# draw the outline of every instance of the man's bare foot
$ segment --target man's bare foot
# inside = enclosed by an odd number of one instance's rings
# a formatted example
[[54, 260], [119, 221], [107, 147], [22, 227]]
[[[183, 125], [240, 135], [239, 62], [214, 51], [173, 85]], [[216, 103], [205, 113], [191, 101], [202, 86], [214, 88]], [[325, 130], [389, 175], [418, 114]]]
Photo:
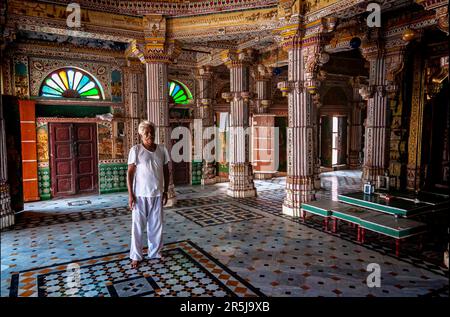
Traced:
[[132, 260], [131, 264], [131, 268], [135, 269], [136, 268], [138, 267], [139, 263], [140, 262], [136, 260]]

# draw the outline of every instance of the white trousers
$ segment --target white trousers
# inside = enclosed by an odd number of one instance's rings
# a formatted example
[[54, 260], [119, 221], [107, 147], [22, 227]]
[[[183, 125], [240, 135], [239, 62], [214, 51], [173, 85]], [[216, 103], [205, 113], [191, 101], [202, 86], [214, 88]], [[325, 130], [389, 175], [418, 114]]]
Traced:
[[136, 197], [136, 201], [132, 213], [132, 232], [130, 254], [130, 259], [140, 261], [143, 259], [143, 238], [144, 226], [146, 225], [147, 229], [148, 249], [148, 259], [161, 258], [161, 250], [163, 246], [162, 239], [163, 217], [162, 196], [156, 197]]

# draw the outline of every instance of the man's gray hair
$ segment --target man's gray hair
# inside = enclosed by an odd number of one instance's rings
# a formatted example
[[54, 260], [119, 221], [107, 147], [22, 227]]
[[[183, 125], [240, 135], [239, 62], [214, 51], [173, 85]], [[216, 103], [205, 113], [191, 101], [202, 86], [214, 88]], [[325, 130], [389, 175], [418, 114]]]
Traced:
[[155, 133], [155, 125], [147, 120], [145, 120], [141, 122], [138, 127], [138, 133], [141, 135], [143, 135], [144, 131], [148, 129], [148, 128], [152, 128]]

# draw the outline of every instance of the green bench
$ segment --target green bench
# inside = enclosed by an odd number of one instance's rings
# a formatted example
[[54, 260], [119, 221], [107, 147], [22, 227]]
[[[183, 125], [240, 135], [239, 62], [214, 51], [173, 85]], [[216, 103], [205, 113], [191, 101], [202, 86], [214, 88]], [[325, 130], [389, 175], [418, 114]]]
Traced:
[[332, 209], [339, 204], [339, 202], [328, 200], [319, 200], [317, 201], [313, 201], [306, 203], [302, 203], [301, 207], [302, 211], [301, 215], [303, 219], [303, 221], [306, 221], [306, 212], [323, 217], [324, 219], [324, 227], [325, 231], [328, 231], [328, 224]]
[[365, 243], [365, 229], [386, 236], [391, 237], [395, 239], [395, 253], [399, 257], [400, 247], [400, 240], [424, 233], [426, 230], [426, 225], [420, 222], [408, 219], [394, 217], [393, 215], [385, 214], [365, 208], [357, 207], [336, 201], [326, 200], [322, 200], [305, 203], [302, 203], [303, 219], [306, 219], [304, 212], [308, 212], [323, 217], [325, 230], [328, 231], [328, 225], [330, 218], [333, 222], [333, 227], [332, 231], [336, 233], [337, 223], [340, 220], [349, 223], [357, 229], [357, 241], [361, 243]]
[[411, 217], [430, 209], [430, 204], [422, 202], [416, 203], [412, 200], [408, 200], [395, 197], [392, 198], [388, 201], [377, 194], [368, 195], [360, 192], [347, 194], [338, 195], [338, 201], [357, 206], [362, 208], [366, 208], [393, 215], [399, 217]]

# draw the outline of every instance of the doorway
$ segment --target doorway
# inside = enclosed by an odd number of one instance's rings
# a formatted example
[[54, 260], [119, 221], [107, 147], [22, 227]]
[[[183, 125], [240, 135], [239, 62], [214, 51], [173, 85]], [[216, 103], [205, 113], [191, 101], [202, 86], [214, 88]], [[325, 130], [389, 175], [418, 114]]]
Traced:
[[347, 116], [322, 116], [320, 124], [321, 132], [320, 130], [321, 142], [321, 165], [325, 167], [335, 167], [347, 164]]
[[98, 193], [98, 177], [96, 125], [91, 123], [49, 123], [50, 143], [50, 148], [51, 154], [50, 159], [50, 163], [52, 182], [52, 197], [62, 197], [79, 194]]
[[[175, 186], [180, 185], [188, 185], [190, 182], [190, 165], [188, 161], [182, 160], [179, 162], [172, 161], [173, 178], [173, 182]], [[185, 122], [181, 123], [180, 121], [176, 123], [172, 123], [171, 126], [172, 130], [178, 127], [184, 127], [190, 130], [190, 124]], [[182, 157], [184, 157], [184, 151], [186, 150], [183, 146], [178, 154]], [[176, 139], [172, 139], [172, 146], [183, 138], [178, 138]]]

